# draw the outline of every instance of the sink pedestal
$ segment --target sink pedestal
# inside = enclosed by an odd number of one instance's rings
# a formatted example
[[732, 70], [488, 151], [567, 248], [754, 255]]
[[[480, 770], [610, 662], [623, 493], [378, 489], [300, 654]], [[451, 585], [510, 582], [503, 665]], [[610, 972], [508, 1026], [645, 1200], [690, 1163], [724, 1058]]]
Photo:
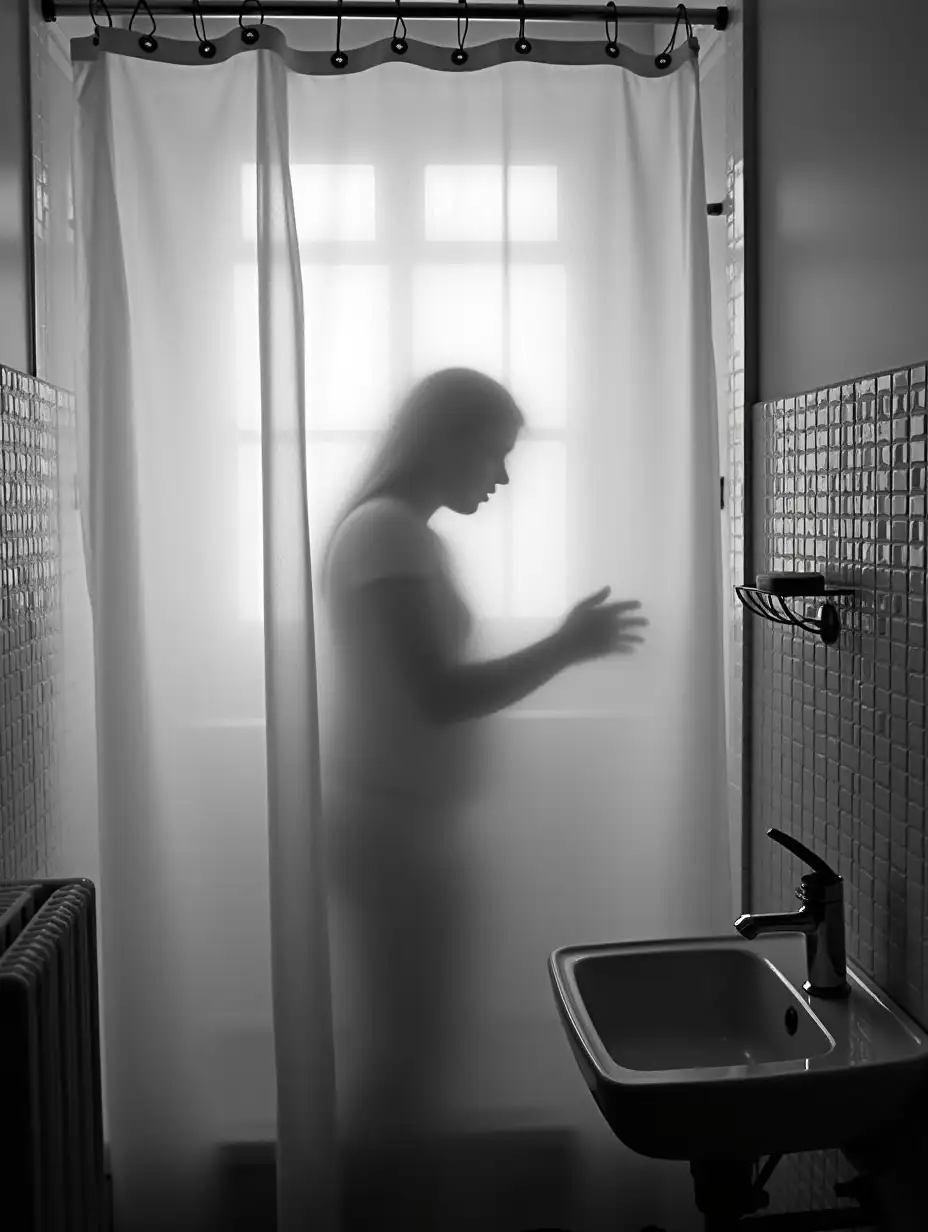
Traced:
[[824, 1232], [828, 1230], [870, 1227], [879, 1220], [870, 1202], [870, 1188], [862, 1177], [838, 1187], [839, 1196], [856, 1197], [862, 1204], [856, 1208], [849, 1208], [762, 1215], [754, 1213], [767, 1207], [770, 1198], [763, 1188], [782, 1156], [771, 1156], [755, 1178], [756, 1161], [690, 1161], [697, 1208], [705, 1217], [705, 1232], [740, 1232], [752, 1229], [756, 1232]]
[[770, 1197], [762, 1190], [766, 1177], [755, 1182], [754, 1173], [757, 1161], [733, 1160], [729, 1161], [691, 1161], [690, 1168], [694, 1187], [697, 1209], [706, 1216], [706, 1227], [723, 1229], [767, 1206]]

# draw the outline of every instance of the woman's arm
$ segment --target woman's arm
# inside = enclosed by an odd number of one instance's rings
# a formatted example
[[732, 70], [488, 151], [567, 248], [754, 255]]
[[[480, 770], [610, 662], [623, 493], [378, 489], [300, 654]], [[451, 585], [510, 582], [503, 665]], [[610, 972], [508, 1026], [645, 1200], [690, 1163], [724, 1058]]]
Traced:
[[500, 711], [530, 695], [568, 667], [583, 660], [631, 648], [630, 643], [642, 640], [626, 631], [630, 625], [645, 625], [647, 621], [624, 618], [623, 613], [638, 607], [638, 603], [604, 604], [608, 587], [578, 604], [555, 633], [507, 656], [470, 665], [449, 662], [430, 614], [427, 592], [423, 583], [413, 579], [391, 579], [374, 582], [365, 588], [364, 597], [387, 632], [388, 641], [414, 695], [433, 722], [446, 723], [483, 717]]

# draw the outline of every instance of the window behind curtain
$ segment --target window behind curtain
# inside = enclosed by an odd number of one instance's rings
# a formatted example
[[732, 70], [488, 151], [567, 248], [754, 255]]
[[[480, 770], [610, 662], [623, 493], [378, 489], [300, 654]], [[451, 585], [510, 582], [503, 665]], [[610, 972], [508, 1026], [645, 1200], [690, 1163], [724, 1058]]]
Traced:
[[[505, 621], [558, 615], [566, 602], [568, 444], [567, 440], [569, 263], [558, 225], [558, 167], [553, 165], [510, 165], [505, 178], [501, 165], [424, 165], [400, 180], [378, 177], [377, 165], [299, 165], [292, 167], [293, 193], [302, 264], [306, 341], [306, 394], [309, 513], [314, 555], [318, 561], [336, 513], [374, 445], [396, 398], [415, 380], [436, 368], [468, 364], [506, 382], [529, 421], [510, 463], [511, 485], [469, 519], [440, 510], [432, 523], [452, 544], [461, 582], [480, 615]], [[239, 540], [238, 613], [245, 626], [262, 620], [260, 378], [257, 355], [256, 173], [254, 165], [242, 167], [242, 231], [233, 284], [236, 331], [236, 412], [239, 442]]]

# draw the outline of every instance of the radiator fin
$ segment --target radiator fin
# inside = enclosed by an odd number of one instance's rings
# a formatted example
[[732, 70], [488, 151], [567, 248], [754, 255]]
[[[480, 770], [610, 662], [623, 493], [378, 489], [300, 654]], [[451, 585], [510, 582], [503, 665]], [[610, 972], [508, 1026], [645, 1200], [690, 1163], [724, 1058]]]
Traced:
[[95, 890], [86, 878], [0, 884], [0, 1091], [4, 1092], [0, 1120], [0, 1151], [5, 1173], [0, 1192], [3, 1222], [23, 1232], [104, 1232], [104, 1177]]

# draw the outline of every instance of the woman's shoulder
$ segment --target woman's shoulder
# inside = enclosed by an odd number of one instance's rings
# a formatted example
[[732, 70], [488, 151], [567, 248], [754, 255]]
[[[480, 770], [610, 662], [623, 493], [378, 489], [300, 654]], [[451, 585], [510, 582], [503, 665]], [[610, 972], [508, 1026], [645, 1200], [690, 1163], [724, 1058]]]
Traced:
[[396, 536], [424, 543], [432, 540], [433, 532], [413, 512], [403, 501], [391, 496], [376, 496], [351, 510], [338, 528], [337, 537], [344, 541], [375, 536], [379, 538]]
[[434, 557], [434, 533], [401, 501], [393, 497], [379, 496], [366, 501], [350, 512], [337, 528], [332, 541], [332, 560], [346, 565], [352, 573], [351, 563], [358, 564], [366, 576], [381, 576], [393, 573], [420, 572]]
[[418, 524], [418, 520], [406, 503], [396, 497], [388, 495], [377, 495], [366, 500], [351, 511], [345, 519], [344, 524], [365, 524], [369, 525], [384, 522], [407, 524], [414, 526]]

